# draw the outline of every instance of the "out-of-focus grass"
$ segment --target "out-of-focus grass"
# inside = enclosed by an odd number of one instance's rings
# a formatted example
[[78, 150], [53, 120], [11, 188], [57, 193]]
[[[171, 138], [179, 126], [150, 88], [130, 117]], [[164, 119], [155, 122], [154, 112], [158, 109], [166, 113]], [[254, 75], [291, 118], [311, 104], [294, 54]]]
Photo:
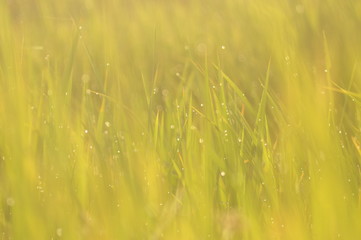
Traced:
[[2, 0], [0, 4], [0, 225], [1, 239], [293, 239], [361, 239], [361, 190], [360, 186], [361, 134], [361, 44], [361, 3], [353, 0], [254, 0], [164, 1], [67, 0], [59, 1], [33, 0]]

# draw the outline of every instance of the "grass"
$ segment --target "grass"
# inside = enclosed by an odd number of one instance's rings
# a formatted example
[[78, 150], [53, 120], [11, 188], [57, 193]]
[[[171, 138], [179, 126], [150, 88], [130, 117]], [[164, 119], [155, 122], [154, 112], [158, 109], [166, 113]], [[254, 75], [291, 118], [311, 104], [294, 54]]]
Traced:
[[361, 77], [360, 46], [361, 3], [351, 0], [298, 1], [284, 0], [165, 1], [65, 0], [61, 1], [29, 0], [0, 1], [0, 219], [1, 239], [276, 239], [361, 239]]

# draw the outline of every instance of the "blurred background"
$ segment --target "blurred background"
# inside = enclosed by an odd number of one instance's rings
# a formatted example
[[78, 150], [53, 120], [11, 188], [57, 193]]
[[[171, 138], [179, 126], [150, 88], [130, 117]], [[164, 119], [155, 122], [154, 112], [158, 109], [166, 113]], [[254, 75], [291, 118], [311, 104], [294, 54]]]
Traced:
[[173, 0], [117, 0], [66, 0], [60, 1], [26, 0], [2, 0], [0, 4], [0, 182], [0, 231], [3, 239], [360, 239], [360, 229], [361, 86], [360, 76], [361, 2], [352, 0], [222, 0]]

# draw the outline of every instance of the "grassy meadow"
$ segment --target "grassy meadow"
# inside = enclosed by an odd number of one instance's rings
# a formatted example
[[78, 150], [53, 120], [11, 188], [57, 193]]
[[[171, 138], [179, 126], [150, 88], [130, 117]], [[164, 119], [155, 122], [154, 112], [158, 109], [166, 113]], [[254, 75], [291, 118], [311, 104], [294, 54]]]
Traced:
[[361, 236], [361, 1], [352, 0], [61, 0], [0, 0], [0, 240], [110, 239], [241, 240], [359, 240]]

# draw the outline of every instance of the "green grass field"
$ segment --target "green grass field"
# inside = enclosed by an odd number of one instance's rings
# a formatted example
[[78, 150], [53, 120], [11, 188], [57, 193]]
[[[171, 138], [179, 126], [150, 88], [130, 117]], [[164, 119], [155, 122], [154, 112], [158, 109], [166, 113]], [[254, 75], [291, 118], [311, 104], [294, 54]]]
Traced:
[[361, 2], [355, 0], [103, 0], [0, 0], [0, 240], [111, 239], [240, 240], [357, 240], [361, 238]]

